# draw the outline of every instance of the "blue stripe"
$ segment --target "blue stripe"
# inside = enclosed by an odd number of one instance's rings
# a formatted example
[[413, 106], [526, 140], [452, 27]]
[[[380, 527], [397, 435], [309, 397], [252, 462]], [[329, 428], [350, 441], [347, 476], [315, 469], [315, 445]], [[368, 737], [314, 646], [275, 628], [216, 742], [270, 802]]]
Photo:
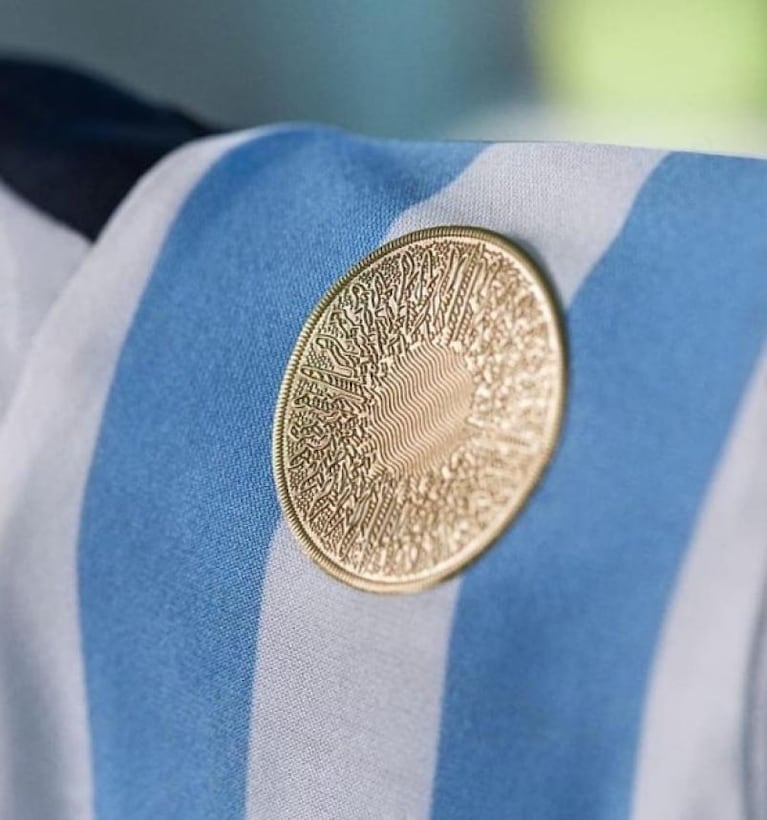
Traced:
[[533, 501], [497, 546], [466, 575], [459, 597], [451, 643], [433, 808], [434, 818], [534, 818], [538, 820], [619, 820], [629, 812], [635, 755], [647, 676], [663, 615], [708, 482], [767, 330], [767, 162], [676, 154], [662, 163], [641, 191], [624, 229], [576, 296], [568, 316], [571, 378], [568, 420], [559, 453]]
[[211, 170], [186, 203], [159, 258], [122, 353], [102, 427], [85, 499], [79, 550], [79, 571], [85, 663], [92, 736], [97, 818], [127, 818], [238, 818], [243, 813], [250, 705], [261, 592], [268, 546], [279, 513], [271, 473], [270, 444], [272, 416], [281, 375], [303, 322], [324, 291], [359, 258], [376, 247], [400, 212], [448, 184], [481, 149], [471, 145], [432, 146], [368, 141], [321, 130], [271, 136], [234, 150]]

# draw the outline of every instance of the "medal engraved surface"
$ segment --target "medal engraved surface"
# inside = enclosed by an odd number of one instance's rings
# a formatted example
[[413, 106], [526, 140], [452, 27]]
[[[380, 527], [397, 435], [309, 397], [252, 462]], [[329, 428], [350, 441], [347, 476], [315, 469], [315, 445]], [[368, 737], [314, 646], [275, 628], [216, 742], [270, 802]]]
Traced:
[[398, 592], [421, 589], [455, 573], [484, 550], [509, 523], [533, 489], [554, 449], [563, 411], [565, 387], [564, 343], [556, 305], [540, 273], [524, 253], [501, 236], [473, 228], [445, 227], [416, 232], [384, 246], [359, 263], [329, 291], [309, 318], [288, 365], [277, 406], [273, 446], [276, 483], [283, 510], [300, 543], [321, 566], [340, 580], [368, 590]]

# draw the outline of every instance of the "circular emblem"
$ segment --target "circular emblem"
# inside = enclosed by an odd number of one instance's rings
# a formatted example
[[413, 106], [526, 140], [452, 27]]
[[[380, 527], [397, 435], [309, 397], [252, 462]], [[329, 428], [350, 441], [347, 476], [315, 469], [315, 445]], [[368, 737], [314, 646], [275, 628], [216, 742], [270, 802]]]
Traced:
[[533, 489], [553, 451], [561, 422], [565, 390], [565, 358], [561, 324], [551, 292], [530, 259], [507, 239], [481, 229], [442, 227], [412, 233], [379, 248], [349, 271], [321, 300], [302, 331], [284, 377], [276, 412], [273, 447], [276, 482], [283, 510], [300, 543], [327, 572], [354, 586], [382, 593], [421, 589], [453, 574], [481, 553], [509, 523]]

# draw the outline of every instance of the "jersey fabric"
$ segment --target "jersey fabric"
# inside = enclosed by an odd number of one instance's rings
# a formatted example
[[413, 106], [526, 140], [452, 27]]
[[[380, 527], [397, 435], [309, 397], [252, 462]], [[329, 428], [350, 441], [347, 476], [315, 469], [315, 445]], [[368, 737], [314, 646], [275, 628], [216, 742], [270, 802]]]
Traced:
[[[762, 817], [767, 809], [767, 672], [763, 604], [767, 558], [767, 162], [752, 159], [576, 144], [413, 143], [367, 139], [325, 127], [281, 126], [191, 141], [144, 175], [103, 228], [82, 232], [8, 186], [0, 189], [0, 293], [5, 383], [0, 422], [0, 817], [28, 820], [249, 819], [534, 818], [538, 820], [724, 820]], [[271, 428], [278, 388], [299, 331], [324, 292], [364, 255], [408, 231], [448, 223], [499, 231], [528, 250], [548, 273], [565, 311], [570, 383], [563, 434], [552, 464], [524, 510], [483, 558], [452, 580], [424, 593], [392, 597], [360, 592], [329, 578], [302, 553], [281, 515], [271, 472]]]

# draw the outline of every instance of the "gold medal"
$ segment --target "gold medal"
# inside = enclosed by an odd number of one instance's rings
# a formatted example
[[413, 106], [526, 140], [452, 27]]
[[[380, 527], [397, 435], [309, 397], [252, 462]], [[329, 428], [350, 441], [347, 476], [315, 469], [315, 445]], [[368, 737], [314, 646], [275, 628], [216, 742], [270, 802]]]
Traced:
[[442, 227], [415, 232], [385, 245], [358, 263], [327, 293], [310, 316], [298, 340], [282, 384], [275, 417], [273, 451], [276, 484], [284, 513], [299, 542], [328, 573], [354, 586], [379, 593], [419, 590], [454, 574], [486, 549], [522, 507], [552, 455], [562, 419], [566, 385], [565, 352], [560, 318], [550, 290], [529, 257], [502, 236], [474, 228]]

